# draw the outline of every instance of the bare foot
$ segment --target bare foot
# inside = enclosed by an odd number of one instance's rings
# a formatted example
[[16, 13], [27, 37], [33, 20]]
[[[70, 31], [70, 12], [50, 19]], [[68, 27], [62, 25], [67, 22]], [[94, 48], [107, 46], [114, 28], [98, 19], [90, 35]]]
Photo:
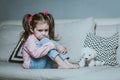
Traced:
[[79, 66], [71, 63], [67, 60], [63, 61], [70, 67], [73, 69], [79, 69]]
[[61, 69], [78, 69], [78, 66], [72, 64], [67, 61], [69, 60], [65, 59], [64, 61], [60, 59], [62, 58], [58, 57], [60, 56], [56, 56], [55, 61], [58, 65], [58, 68]]
[[65, 63], [61, 64], [63, 65], [58, 65], [58, 69], [74, 69], [72, 67]]

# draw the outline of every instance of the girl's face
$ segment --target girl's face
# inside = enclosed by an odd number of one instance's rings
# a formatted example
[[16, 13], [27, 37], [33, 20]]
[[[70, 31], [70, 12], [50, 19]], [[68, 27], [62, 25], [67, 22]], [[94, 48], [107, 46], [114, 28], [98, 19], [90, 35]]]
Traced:
[[47, 37], [48, 39], [49, 35], [49, 25], [45, 22], [38, 22], [36, 25], [36, 26], [33, 31], [33, 33], [38, 40], [42, 40], [40, 39]]

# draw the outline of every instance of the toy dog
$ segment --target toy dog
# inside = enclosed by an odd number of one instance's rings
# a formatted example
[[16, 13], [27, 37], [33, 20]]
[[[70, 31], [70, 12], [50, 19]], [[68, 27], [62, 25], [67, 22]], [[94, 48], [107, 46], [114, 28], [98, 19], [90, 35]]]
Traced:
[[82, 67], [88, 67], [86, 66], [90, 67], [95, 66], [99, 66], [104, 65], [104, 62], [100, 61], [97, 61], [96, 58], [96, 51], [95, 50], [88, 47], [86, 47], [82, 49], [81, 52], [81, 57], [79, 62], [79, 66]]

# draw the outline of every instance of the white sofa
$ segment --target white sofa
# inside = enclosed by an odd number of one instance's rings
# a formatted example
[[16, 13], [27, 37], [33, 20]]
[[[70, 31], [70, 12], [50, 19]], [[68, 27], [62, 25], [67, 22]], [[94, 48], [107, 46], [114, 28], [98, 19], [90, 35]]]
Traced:
[[[17, 52], [20, 42], [17, 47], [18, 48], [15, 48], [19, 40], [20, 35], [21, 31], [23, 31], [21, 23], [21, 21], [16, 21], [12, 20], [14, 21], [6, 21], [1, 23], [0, 26], [0, 69], [0, 80], [81, 80], [120, 80], [120, 75], [119, 77], [120, 71], [120, 69], [119, 64], [117, 65], [111, 66], [107, 66], [88, 67], [77, 69], [53, 69], [34, 69], [30, 70], [24, 69], [22, 68], [21, 63], [17, 63], [14, 61], [22, 61], [20, 51]], [[55, 32], [57, 36], [59, 34], [60, 39], [61, 37], [60, 43], [65, 45], [68, 49], [68, 53], [70, 57], [70, 61], [77, 64], [80, 59], [80, 52], [83, 47], [84, 47], [84, 43], [86, 39], [86, 37], [88, 33], [92, 33], [103, 38], [108, 38], [112, 36], [117, 32], [120, 32], [120, 18], [116, 18], [100, 19], [87, 18], [85, 19], [65, 19], [55, 20], [55, 27], [56, 25]], [[114, 54], [115, 61], [120, 64], [120, 49], [119, 46], [116, 50], [118, 51]], [[12, 61], [14, 62], [9, 62], [9, 58]], [[15, 56], [16, 53], [18, 53], [16, 58]], [[117, 42], [120, 42], [120, 38], [119, 41]], [[12, 52], [13, 54], [11, 57]], [[117, 44], [120, 45], [120, 43]]]

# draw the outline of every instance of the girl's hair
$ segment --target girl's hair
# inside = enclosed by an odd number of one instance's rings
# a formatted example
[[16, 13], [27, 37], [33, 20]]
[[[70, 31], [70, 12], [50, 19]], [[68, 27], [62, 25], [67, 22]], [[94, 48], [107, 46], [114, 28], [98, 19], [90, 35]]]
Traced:
[[[22, 23], [24, 30], [23, 34], [22, 35], [24, 43], [25, 42], [29, 36], [31, 34], [32, 34], [31, 30], [29, 29], [33, 29], [34, 31], [34, 29], [36, 26], [36, 25], [39, 21], [43, 21], [47, 22], [47, 23], [49, 26], [49, 38], [53, 40], [58, 40], [57, 37], [54, 36], [54, 32], [55, 28], [54, 19], [52, 15], [50, 13], [46, 14], [45, 14], [41, 12], [38, 13], [33, 15], [29, 14], [24, 15]], [[31, 17], [31, 21], [30, 19]]]

